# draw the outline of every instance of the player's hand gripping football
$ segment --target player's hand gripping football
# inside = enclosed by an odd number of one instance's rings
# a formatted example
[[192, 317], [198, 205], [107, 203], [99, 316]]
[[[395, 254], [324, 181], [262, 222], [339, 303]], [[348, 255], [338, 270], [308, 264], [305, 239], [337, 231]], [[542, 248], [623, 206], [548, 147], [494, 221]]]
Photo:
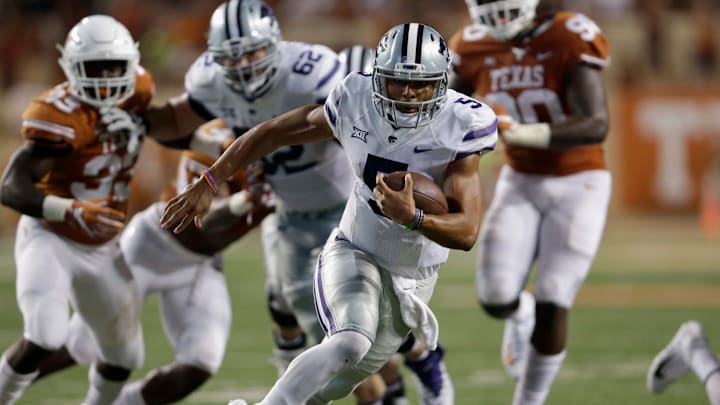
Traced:
[[413, 194], [413, 181], [412, 177], [409, 173], [405, 175], [405, 179], [404, 188], [399, 191], [394, 191], [384, 180], [385, 175], [379, 173], [376, 177], [376, 186], [373, 190], [376, 202], [382, 213], [397, 223], [403, 226], [412, 222], [415, 216], [415, 200]]
[[124, 228], [125, 215], [123, 212], [109, 207], [108, 205], [115, 202], [115, 197], [111, 196], [84, 200], [74, 200], [65, 215], [65, 221], [71, 226], [96, 239], [104, 239], [111, 238], [118, 234]]
[[167, 204], [161, 218], [161, 226], [165, 229], [172, 229], [176, 234], [181, 232], [194, 221], [196, 227], [200, 228], [202, 224], [202, 219], [208, 212], [214, 195], [213, 191], [202, 178], [199, 178], [187, 186], [185, 190], [174, 197]]

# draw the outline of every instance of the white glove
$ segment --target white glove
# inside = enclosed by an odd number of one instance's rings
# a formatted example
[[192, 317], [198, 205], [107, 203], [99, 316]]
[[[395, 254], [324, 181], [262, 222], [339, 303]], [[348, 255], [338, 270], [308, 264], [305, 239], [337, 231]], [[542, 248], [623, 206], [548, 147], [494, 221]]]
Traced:
[[128, 136], [128, 141], [127, 148], [130, 153], [134, 153], [140, 145], [140, 138], [145, 134], [145, 126], [140, 117], [119, 108], [112, 108], [101, 113], [101, 120], [106, 126], [107, 132], [115, 134], [124, 134]]
[[547, 149], [549, 146], [551, 138], [551, 133], [549, 124], [545, 123], [533, 123], [531, 124], [516, 124], [512, 125], [507, 129], [501, 131], [501, 138], [508, 144], [521, 146], [538, 149]]

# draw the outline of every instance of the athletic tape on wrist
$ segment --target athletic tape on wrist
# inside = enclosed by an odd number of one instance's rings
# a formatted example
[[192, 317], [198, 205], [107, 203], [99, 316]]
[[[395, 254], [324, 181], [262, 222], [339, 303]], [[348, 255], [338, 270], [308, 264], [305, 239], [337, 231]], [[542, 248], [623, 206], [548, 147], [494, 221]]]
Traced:
[[74, 202], [73, 199], [64, 198], [53, 195], [48, 195], [43, 199], [42, 208], [42, 214], [43, 218], [49, 221], [64, 221], [67, 211], [71, 209]]

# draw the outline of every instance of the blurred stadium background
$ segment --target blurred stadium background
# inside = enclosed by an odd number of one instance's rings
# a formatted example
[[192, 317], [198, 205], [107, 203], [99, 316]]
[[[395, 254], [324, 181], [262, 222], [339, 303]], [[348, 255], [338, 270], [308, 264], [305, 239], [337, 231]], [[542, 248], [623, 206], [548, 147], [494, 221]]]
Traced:
[[[571, 315], [569, 356], [548, 400], [548, 404], [707, 404], [701, 384], [690, 375], [657, 398], [644, 389], [645, 371], [656, 351], [663, 347], [683, 319], [700, 319], [712, 343], [720, 341], [720, 248], [720, 24], [720, 0], [541, 0], [542, 7], [582, 11], [597, 21], [611, 43], [612, 64], [606, 73], [612, 113], [611, 133], [605, 145], [614, 177], [614, 192], [607, 231], [596, 263]], [[94, 13], [112, 14], [126, 25], [140, 43], [141, 63], [153, 73], [157, 86], [157, 103], [181, 92], [185, 69], [205, 48], [205, 32], [210, 14], [221, 1], [59, 0], [0, 0], [0, 162], [3, 166], [19, 143], [20, 114], [33, 96], [64, 79], [56, 61], [55, 44], [63, 42], [67, 30], [83, 16]], [[448, 366], [455, 380], [458, 405], [510, 403], [513, 387], [498, 361], [502, 324], [485, 317], [474, 301], [474, 253], [454, 253], [442, 273], [433, 301], [443, 329], [442, 340], [448, 348]], [[429, 23], [449, 38], [467, 19], [463, 0], [266, 0], [277, 12], [285, 39], [324, 43], [337, 50], [355, 43], [372, 46], [388, 27], [411, 20]], [[185, 402], [191, 404], [222, 403], [238, 395], [257, 400], [275, 380], [275, 369], [269, 362], [271, 343], [262, 287], [263, 277], [258, 238], [255, 232], [229, 249], [226, 268], [235, 312], [233, 332], [224, 365], [216, 377]], [[5, 208], [0, 209], [0, 349], [17, 339], [22, 327], [14, 296], [15, 271], [12, 251], [17, 214]], [[132, 210], [139, 210], [157, 197], [165, 182], [174, 174], [175, 154], [147, 141], [133, 188]], [[86, 388], [86, 370], [79, 369], [52, 377], [30, 389], [19, 404], [79, 403]], [[134, 375], [138, 379], [149, 369], [173, 358], [159, 326], [155, 300], [146, 305], [144, 322], [147, 347], [146, 367]], [[498, 152], [481, 165], [489, 194], [501, 157]], [[410, 397], [415, 398], [409, 376]]]

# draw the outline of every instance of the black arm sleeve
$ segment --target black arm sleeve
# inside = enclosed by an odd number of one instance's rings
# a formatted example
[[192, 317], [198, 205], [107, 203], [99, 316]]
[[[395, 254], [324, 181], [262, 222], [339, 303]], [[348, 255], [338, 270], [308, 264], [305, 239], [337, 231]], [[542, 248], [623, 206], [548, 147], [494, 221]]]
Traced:
[[188, 93], [188, 101], [193, 111], [199, 116], [203, 118], [207, 121], [213, 120], [217, 117], [209, 111], [202, 103], [195, 99]]
[[190, 144], [192, 140], [194, 133], [191, 133], [186, 136], [182, 138], [168, 141], [157, 141], [161, 144], [166, 147], [174, 149], [186, 150], [190, 148]]

